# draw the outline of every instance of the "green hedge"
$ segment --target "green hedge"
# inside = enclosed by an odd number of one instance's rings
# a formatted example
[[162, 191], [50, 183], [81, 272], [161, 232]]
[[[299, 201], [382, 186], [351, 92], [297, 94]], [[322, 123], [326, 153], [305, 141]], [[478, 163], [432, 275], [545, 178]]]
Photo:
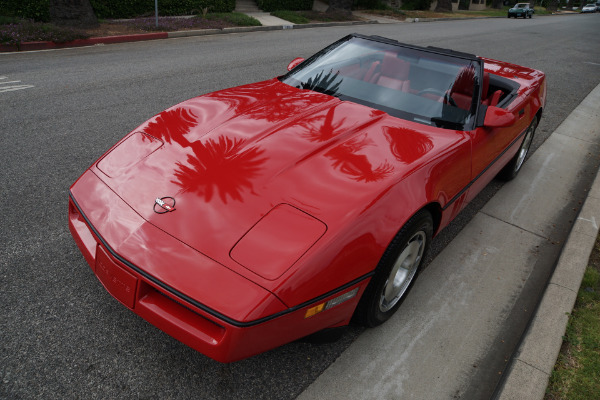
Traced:
[[353, 9], [357, 8], [361, 9], [374, 10], [381, 10], [389, 9], [393, 8], [391, 7], [386, 3], [385, 3], [381, 0], [354, 0], [353, 3]]
[[290, 10], [295, 11], [312, 10], [313, 6], [313, 0], [257, 0], [257, 4], [259, 8], [263, 10], [269, 12], [279, 10]]
[[406, 10], [429, 10], [432, 2], [432, 0], [407, 0], [402, 3], [401, 9]]
[[49, 9], [49, 0], [0, 0], [0, 15], [30, 19], [42, 22], [47, 22], [50, 20]]
[[[145, 15], [153, 15], [155, 10], [153, 0], [90, 0], [97, 17], [102, 19], [111, 18], [128, 18]], [[203, 8], [208, 7], [209, 12], [232, 12], [235, 8], [235, 0], [158, 0], [158, 7], [159, 15], [163, 16], [178, 15], [189, 15], [201, 13]]]
[[[154, 14], [154, 0], [90, 0], [92, 6], [97, 17], [102, 19], [113, 18], [129, 18], [138, 16]], [[235, 8], [235, 0], [158, 0], [159, 16], [199, 14], [203, 8], [208, 7], [210, 12], [232, 12]], [[0, 0], [0, 15], [30, 19], [47, 23], [50, 19], [49, 10], [51, 0]]]

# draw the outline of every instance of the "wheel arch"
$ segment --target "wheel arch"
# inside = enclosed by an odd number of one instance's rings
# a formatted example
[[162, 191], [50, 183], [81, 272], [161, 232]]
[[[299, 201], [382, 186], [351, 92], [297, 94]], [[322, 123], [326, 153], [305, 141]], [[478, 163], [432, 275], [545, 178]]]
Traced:
[[433, 236], [436, 236], [440, 227], [442, 219], [442, 209], [441, 205], [437, 202], [432, 202], [427, 204], [415, 213], [415, 216], [419, 212], [423, 210], [427, 210], [431, 214], [433, 221]]
[[536, 119], [537, 117], [537, 122], [539, 123], [542, 117], [543, 112], [543, 108], [541, 107], [540, 106], [535, 115]]

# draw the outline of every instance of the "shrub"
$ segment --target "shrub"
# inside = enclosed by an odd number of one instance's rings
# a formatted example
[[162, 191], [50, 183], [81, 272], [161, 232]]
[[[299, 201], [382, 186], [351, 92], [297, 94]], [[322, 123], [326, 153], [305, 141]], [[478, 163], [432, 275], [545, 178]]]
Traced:
[[353, 8], [358, 7], [356, 8], [371, 10], [384, 10], [391, 9], [391, 7], [386, 3], [380, 0], [355, 0], [353, 6]]
[[312, 10], [313, 6], [313, 0], [257, 0], [257, 4], [259, 8], [265, 11], [270, 12], [278, 10], [290, 10], [295, 11], [308, 10]]
[[407, 0], [402, 3], [401, 9], [406, 10], [429, 10], [430, 6], [431, 6], [432, 0]]
[[154, 17], [148, 17], [144, 18], [137, 18], [124, 21], [119, 21], [119, 24], [128, 26], [139, 30], [148, 32], [153, 31], [176, 31], [186, 29], [221, 29], [233, 25], [226, 21], [218, 20], [210, 21], [199, 17], [187, 18], [159, 17], [158, 22], [158, 28], [156, 25], [156, 21]]
[[48, 24], [24, 20], [18, 23], [0, 25], [0, 43], [3, 44], [15, 45], [19, 48], [20, 43], [31, 41], [50, 41], [58, 43], [71, 41], [77, 39], [84, 39], [90, 37], [86, 33], [68, 28], [58, 27]]
[[49, 7], [49, 0], [0, 0], [0, 10], [4, 16], [17, 17], [27, 19], [31, 19], [42, 22], [47, 22], [50, 20]]
[[[97, 17], [103, 19], [131, 18], [138, 16], [155, 14], [154, 1], [142, 0], [90, 0]], [[160, 16], [183, 15], [191, 15], [199, 13], [204, 8], [208, 8], [210, 12], [232, 12], [235, 8], [235, 0], [158, 0], [158, 11]]]

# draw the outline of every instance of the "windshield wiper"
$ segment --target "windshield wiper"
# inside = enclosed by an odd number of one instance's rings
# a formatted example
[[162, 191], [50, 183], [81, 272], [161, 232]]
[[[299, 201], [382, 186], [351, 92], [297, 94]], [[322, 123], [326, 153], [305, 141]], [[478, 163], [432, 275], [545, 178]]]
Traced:
[[431, 118], [431, 122], [432, 122], [438, 127], [446, 129], [461, 130], [465, 129], [464, 128], [464, 124], [462, 123], [451, 121], [445, 120], [441, 118], [438, 118], [435, 117]]

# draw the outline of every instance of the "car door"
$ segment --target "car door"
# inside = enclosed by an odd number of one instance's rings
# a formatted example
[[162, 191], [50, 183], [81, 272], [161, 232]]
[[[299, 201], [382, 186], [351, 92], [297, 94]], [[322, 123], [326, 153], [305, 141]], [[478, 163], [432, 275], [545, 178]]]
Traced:
[[[523, 138], [521, 134], [526, 131], [531, 112], [531, 108], [529, 104], [521, 103], [510, 107], [507, 111], [511, 111], [517, 119], [513, 125], [506, 127], [499, 127], [495, 128], [483, 126], [477, 127], [470, 132], [472, 153], [471, 186], [467, 197], [469, 201], [475, 197], [499, 172], [514, 155]], [[487, 107], [483, 107], [479, 112], [484, 112]]]

